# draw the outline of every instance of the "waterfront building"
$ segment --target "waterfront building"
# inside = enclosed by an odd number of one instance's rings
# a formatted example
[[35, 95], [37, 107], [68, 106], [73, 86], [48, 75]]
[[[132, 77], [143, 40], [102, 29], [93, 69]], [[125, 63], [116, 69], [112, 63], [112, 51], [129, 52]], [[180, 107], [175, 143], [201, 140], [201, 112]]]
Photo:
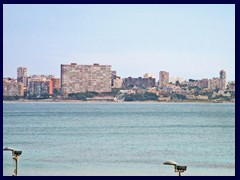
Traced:
[[170, 96], [165, 97], [162, 95], [161, 94], [158, 98], [158, 101], [166, 101], [167, 102], [171, 100]]
[[186, 95], [186, 99], [191, 100], [196, 100], [196, 99], [195, 95], [191, 94], [187, 94], [189, 95]]
[[121, 78], [122, 77], [116, 76], [113, 78], [113, 81], [112, 88], [122, 88], [122, 82], [123, 82]]
[[53, 78], [55, 77], [51, 78], [53, 89], [55, 88], [58, 89], [60, 88], [60, 78]]
[[169, 82], [169, 72], [164, 71], [160, 71], [159, 74], [159, 86], [162, 87], [167, 86]]
[[31, 80], [29, 83], [28, 89], [29, 95], [30, 96], [35, 97], [39, 97], [46, 96], [53, 93], [52, 85], [52, 81], [48, 80], [43, 80], [45, 81], [39, 80]]
[[44, 95], [48, 94], [52, 94], [53, 92], [54, 87], [53, 86], [53, 81], [55, 84], [54, 83], [55, 87], [58, 83], [59, 84], [60, 79], [58, 78], [54, 78], [54, 76], [52, 75], [32, 75], [28, 77], [28, 91], [30, 96], [39, 96], [39, 97], [44, 94]]
[[3, 78], [3, 96], [24, 96], [24, 84], [21, 82], [17, 82], [17, 80], [16, 79], [8, 78]]
[[23, 83], [26, 88], [27, 86], [27, 68], [25, 67], [18, 67], [17, 70], [17, 82], [19, 82]]
[[209, 99], [207, 95], [199, 95], [194, 97], [198, 100], [208, 100]]
[[123, 86], [126, 87], [134, 86], [138, 88], [150, 88], [155, 86], [155, 78], [150, 77], [148, 78], [143, 78], [141, 77], [137, 78], [127, 77], [129, 78], [124, 78], [123, 81]]
[[72, 63], [69, 65], [65, 65], [61, 64], [61, 89], [62, 95], [66, 96], [70, 93], [85, 92], [89, 91], [102, 92], [111, 92], [111, 65], [101, 65], [97, 64], [89, 65], [77, 65], [76, 63]]

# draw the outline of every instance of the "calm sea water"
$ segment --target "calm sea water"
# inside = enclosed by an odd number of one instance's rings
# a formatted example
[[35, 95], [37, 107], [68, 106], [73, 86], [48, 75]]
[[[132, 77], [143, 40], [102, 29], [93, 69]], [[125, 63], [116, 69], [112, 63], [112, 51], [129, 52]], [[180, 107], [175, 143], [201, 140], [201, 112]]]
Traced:
[[[223, 176], [235, 175], [235, 104], [207, 103], [132, 103], [80, 103], [58, 102], [54, 103], [36, 102], [25, 103], [17, 102], [3, 102], [3, 147], [9, 146], [23, 151], [19, 161], [18, 175], [26, 176], [37, 175], [80, 175], [135, 175], [166, 176], [177, 176], [172, 166], [163, 165], [163, 161], [174, 160], [180, 165], [187, 165], [187, 171], [182, 174], [184, 176], [218, 175]], [[3, 151], [3, 175], [8, 176], [12, 175], [14, 164], [10, 152]]]

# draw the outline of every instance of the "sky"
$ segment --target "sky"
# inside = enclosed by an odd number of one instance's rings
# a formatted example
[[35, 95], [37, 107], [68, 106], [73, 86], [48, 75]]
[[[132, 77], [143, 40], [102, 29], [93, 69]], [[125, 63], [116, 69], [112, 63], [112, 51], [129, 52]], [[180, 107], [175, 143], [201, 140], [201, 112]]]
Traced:
[[74, 63], [88, 65], [96, 63], [104, 65], [111, 65], [113, 70], [117, 70], [117, 75], [123, 78], [132, 77], [142, 77], [146, 73], [151, 73], [158, 81], [159, 77], [159, 71], [165, 71], [169, 72], [169, 76], [178, 76], [187, 79], [198, 79], [218, 77], [220, 70], [225, 69], [228, 81], [235, 80], [235, 4], [194, 4], [190, 5], [186, 4], [156, 4], [152, 5], [148, 4], [131, 4], [119, 5], [109, 4], [89, 5], [85, 4], [69, 5], [55, 5], [47, 4], [45, 5], [3, 4], [3, 77], [17, 78], [17, 67], [27, 67], [28, 71], [28, 75], [38, 74], [60, 76], [60, 65]]

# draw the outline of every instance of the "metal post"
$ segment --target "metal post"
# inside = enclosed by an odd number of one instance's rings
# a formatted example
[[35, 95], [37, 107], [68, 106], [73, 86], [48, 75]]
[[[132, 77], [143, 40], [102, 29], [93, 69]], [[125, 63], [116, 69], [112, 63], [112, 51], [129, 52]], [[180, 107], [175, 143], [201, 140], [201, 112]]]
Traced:
[[18, 161], [18, 157], [16, 156], [14, 157], [13, 158], [14, 162], [15, 160], [15, 164], [14, 175], [12, 176], [17, 176], [17, 172], [18, 164], [17, 165]]
[[17, 162], [18, 164], [18, 159], [22, 153], [22, 151], [17, 151], [12, 148], [8, 147], [7, 147], [2, 150], [7, 151], [12, 151], [12, 157], [15, 163], [15, 167], [13, 176], [17, 176], [18, 172], [17, 167], [18, 169], [18, 165]]
[[174, 172], [178, 172], [179, 176], [181, 176], [181, 173], [187, 170], [187, 166], [182, 166], [178, 165], [175, 161], [167, 161], [162, 164], [167, 165], [173, 165], [174, 167]]

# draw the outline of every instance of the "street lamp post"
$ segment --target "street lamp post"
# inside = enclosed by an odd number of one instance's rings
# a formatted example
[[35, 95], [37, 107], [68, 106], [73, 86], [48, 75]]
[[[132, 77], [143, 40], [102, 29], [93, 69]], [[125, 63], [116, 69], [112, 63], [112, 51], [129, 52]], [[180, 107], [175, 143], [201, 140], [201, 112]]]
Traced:
[[13, 176], [17, 176], [18, 170], [18, 160], [20, 156], [22, 153], [22, 151], [17, 151], [12, 148], [8, 147], [7, 147], [2, 150], [7, 151], [12, 151], [12, 157], [15, 163], [15, 167]]
[[162, 164], [167, 165], [173, 165], [174, 167], [174, 172], [178, 172], [179, 176], [181, 176], [181, 172], [182, 173], [187, 170], [187, 166], [182, 166], [178, 165], [175, 161], [167, 161]]

